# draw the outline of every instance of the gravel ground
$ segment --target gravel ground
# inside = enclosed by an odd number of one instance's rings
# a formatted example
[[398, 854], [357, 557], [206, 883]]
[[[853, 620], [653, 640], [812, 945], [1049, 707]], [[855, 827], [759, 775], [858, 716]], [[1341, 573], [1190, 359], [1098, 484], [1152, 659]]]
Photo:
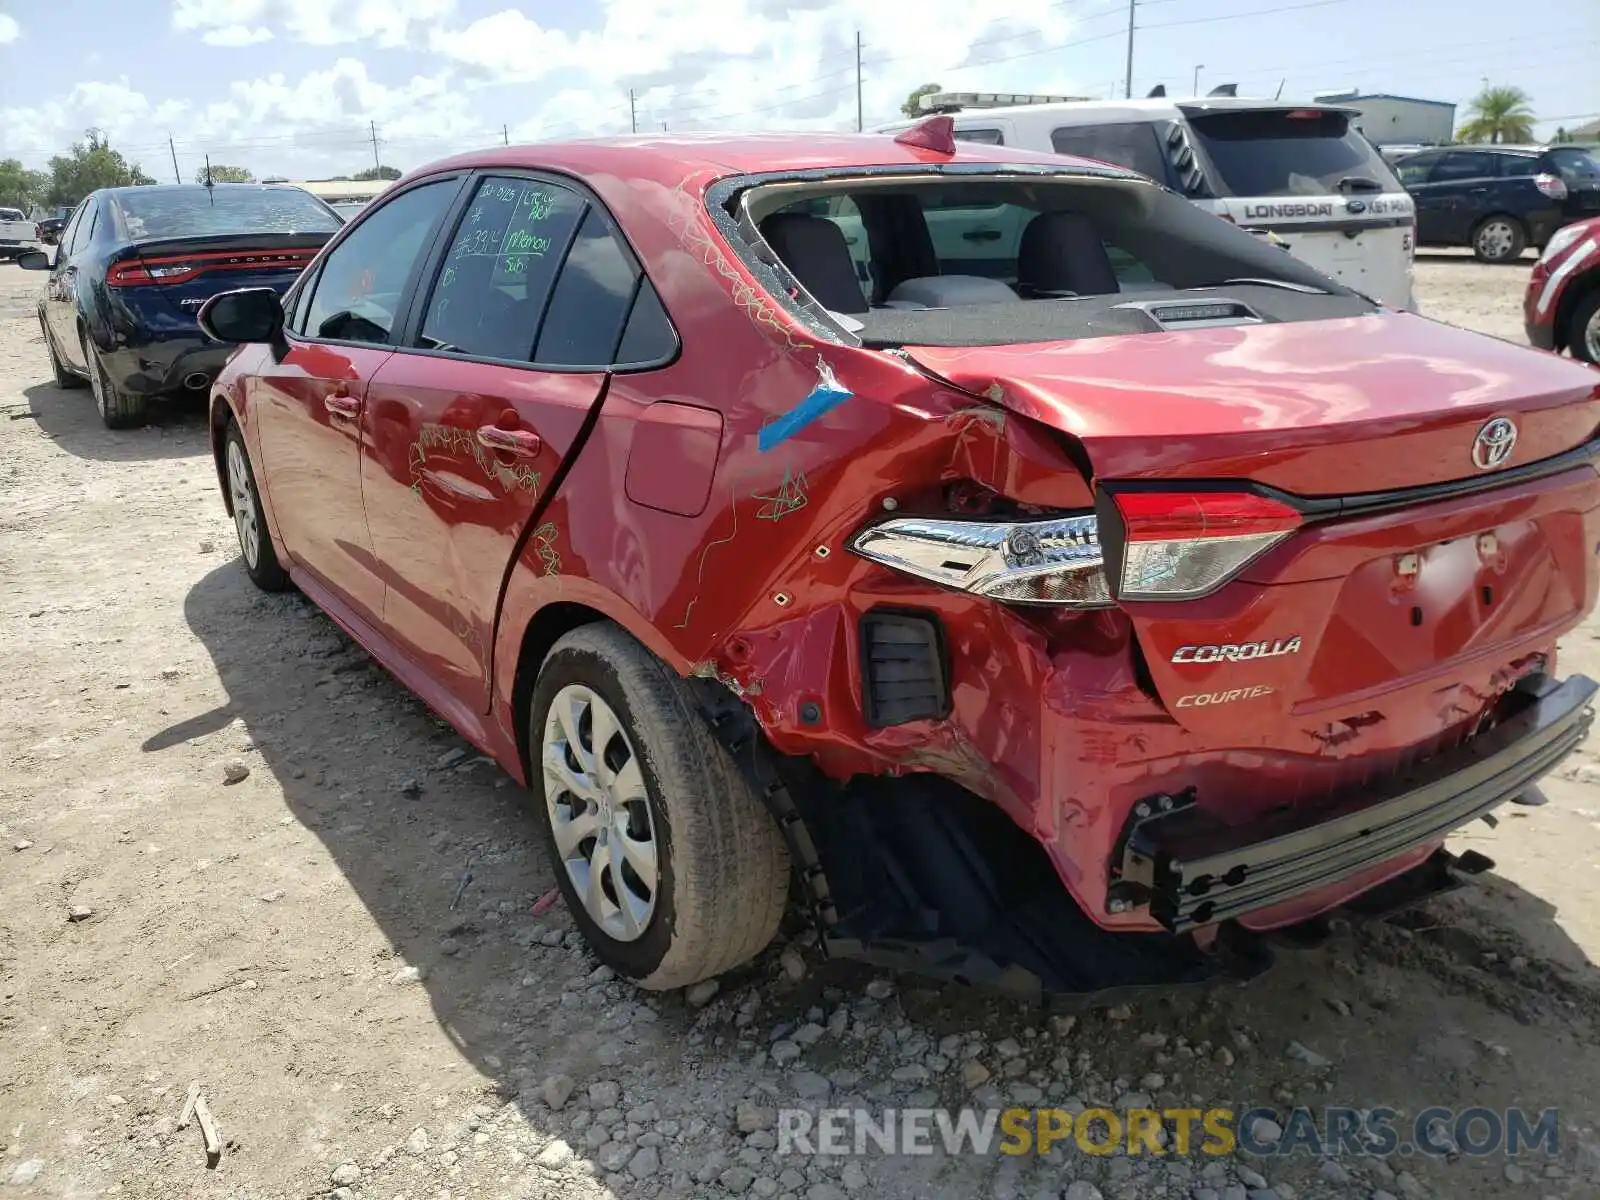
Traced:
[[[1265, 979], [1064, 1018], [824, 960], [797, 938], [717, 987], [652, 997], [613, 981], [587, 957], [562, 912], [531, 914], [552, 879], [534, 845], [519, 793], [301, 598], [262, 596], [246, 582], [217, 492], [200, 413], [180, 410], [138, 433], [105, 432], [86, 394], [55, 389], [31, 307], [42, 278], [0, 265], [0, 1011], [0, 1193], [32, 1196], [437, 1198], [866, 1197], [1064, 1197], [1068, 1200], [1385, 1200], [1389, 1198], [1594, 1197], [1600, 1187], [1600, 1133], [1594, 1129], [1600, 1007], [1600, 764], [1593, 741], [1547, 787], [1552, 802], [1459, 837], [1500, 864], [1476, 886], [1391, 925], [1357, 928], [1318, 950], [1288, 953]], [[787, 1155], [777, 1153], [774, 1110], [784, 1106], [987, 1105], [1004, 1102], [1096, 1107], [1388, 1106], [1410, 1115], [1430, 1105], [1559, 1108], [1561, 1140], [1554, 1156], [1179, 1157]], [[1456, 255], [1429, 255], [1417, 264], [1424, 312], [1519, 341], [1523, 268], [1488, 268]], [[196, 1083], [225, 1143], [212, 1170], [198, 1129], [178, 1119]], [[1600, 672], [1594, 623], [1565, 640], [1563, 668]]]

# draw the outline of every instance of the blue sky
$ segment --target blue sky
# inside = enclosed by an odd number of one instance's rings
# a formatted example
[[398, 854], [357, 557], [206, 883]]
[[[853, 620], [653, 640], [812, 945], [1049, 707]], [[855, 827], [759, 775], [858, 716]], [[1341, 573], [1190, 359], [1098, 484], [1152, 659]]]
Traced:
[[[39, 166], [95, 125], [158, 179], [171, 178], [170, 135], [186, 179], [205, 158], [301, 179], [371, 165], [370, 124], [376, 124], [382, 161], [405, 169], [463, 148], [498, 141], [627, 132], [629, 87], [636, 91], [639, 128], [849, 128], [855, 121], [855, 33], [863, 34], [866, 121], [889, 120], [910, 88], [934, 80], [950, 89], [1121, 94], [1127, 0], [913, 0], [614, 0], [510, 4], [503, 0], [0, 0], [0, 154]], [[1199, 65], [1201, 88], [1236, 81], [1242, 93], [1296, 97], [1349, 88], [1463, 102], [1487, 80], [1519, 86], [1531, 94], [1541, 134], [1600, 117], [1600, 1], [1524, 0], [1513, 11], [1492, 0], [1139, 0], [1133, 83], [1136, 95], [1163, 81], [1172, 95], [1187, 92]]]

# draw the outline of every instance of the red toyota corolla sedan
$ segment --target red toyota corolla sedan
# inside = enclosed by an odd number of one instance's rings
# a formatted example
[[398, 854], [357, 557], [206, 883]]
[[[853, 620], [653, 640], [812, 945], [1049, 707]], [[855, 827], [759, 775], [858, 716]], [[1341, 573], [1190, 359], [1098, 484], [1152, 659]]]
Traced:
[[1600, 366], [1600, 217], [1566, 226], [1551, 237], [1531, 275], [1525, 297], [1525, 328], [1531, 343], [1545, 350], [1570, 350], [1574, 357]]
[[251, 579], [268, 590], [297, 586], [528, 791], [567, 906], [600, 960], [649, 989], [689, 985], [750, 959], [774, 937], [791, 885], [833, 952], [1027, 993], [1090, 993], [1260, 969], [1269, 929], [1314, 935], [1335, 908], [1379, 915], [1449, 887], [1488, 860], [1441, 849], [1445, 834], [1506, 802], [1539, 803], [1536, 782], [1585, 736], [1595, 683], [1557, 674], [1556, 641], [1594, 606], [1600, 541], [1600, 378], [1587, 367], [1380, 307], [1142, 177], [1104, 164], [955, 142], [939, 118], [889, 136], [673, 137], [504, 149], [462, 156], [413, 172], [333, 239], [285, 298], [254, 289], [214, 296], [203, 314], [212, 336], [244, 344], [217, 382], [212, 417], [217, 465]]

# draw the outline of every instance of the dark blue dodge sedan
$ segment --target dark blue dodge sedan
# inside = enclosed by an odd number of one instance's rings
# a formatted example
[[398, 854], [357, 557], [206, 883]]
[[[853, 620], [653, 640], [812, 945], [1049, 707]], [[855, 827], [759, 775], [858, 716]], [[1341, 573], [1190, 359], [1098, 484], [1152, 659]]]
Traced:
[[154, 397], [208, 388], [233, 348], [208, 339], [195, 322], [198, 309], [213, 293], [248, 285], [285, 291], [343, 222], [334, 211], [306, 192], [295, 187], [217, 184], [111, 188], [90, 193], [63, 230], [53, 264], [44, 252], [27, 253], [19, 260], [21, 267], [51, 272], [38, 312], [57, 384], [65, 388], [89, 383], [107, 427], [124, 428], [142, 424]]

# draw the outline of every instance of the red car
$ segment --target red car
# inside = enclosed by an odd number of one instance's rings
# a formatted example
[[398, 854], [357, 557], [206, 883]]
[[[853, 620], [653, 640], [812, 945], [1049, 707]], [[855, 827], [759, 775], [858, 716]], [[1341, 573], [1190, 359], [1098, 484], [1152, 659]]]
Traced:
[[1547, 350], [1568, 350], [1578, 359], [1600, 366], [1600, 217], [1566, 226], [1551, 237], [1531, 275], [1525, 298], [1525, 326], [1531, 344]]
[[567, 905], [600, 960], [649, 989], [690, 985], [752, 958], [773, 938], [792, 883], [834, 952], [1029, 994], [1095, 992], [1260, 969], [1272, 929], [1312, 936], [1334, 908], [1381, 914], [1451, 886], [1487, 861], [1442, 850], [1444, 835], [1507, 801], [1539, 802], [1536, 783], [1585, 736], [1595, 683], [1557, 676], [1556, 641], [1595, 605], [1600, 534], [1600, 378], [1583, 366], [1378, 306], [1130, 171], [953, 140], [946, 117], [888, 136], [685, 136], [485, 150], [415, 171], [338, 233], [284, 299], [259, 288], [214, 296], [202, 314], [212, 336], [241, 343], [213, 393], [216, 463], [252, 580], [267, 590], [296, 585], [471, 741], [527, 786]]

